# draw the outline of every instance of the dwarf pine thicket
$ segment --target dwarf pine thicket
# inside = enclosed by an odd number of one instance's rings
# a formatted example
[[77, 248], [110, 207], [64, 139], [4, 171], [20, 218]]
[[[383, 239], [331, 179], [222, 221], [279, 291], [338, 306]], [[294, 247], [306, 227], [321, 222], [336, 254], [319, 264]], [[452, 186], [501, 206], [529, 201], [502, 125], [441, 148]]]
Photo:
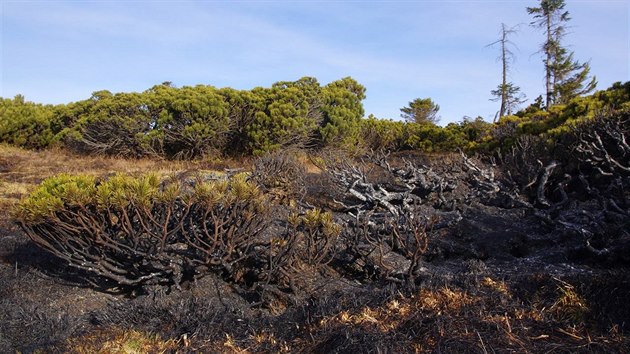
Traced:
[[365, 96], [365, 88], [350, 77], [322, 86], [313, 78], [306, 77], [293, 82], [278, 82], [271, 87], [240, 91], [228, 88], [219, 89], [209, 86], [175, 88], [169, 82], [140, 93], [111, 93], [107, 91], [96, 91], [90, 99], [63, 105], [42, 105], [26, 101], [20, 96], [0, 101], [0, 142], [33, 149], [61, 146], [79, 153], [135, 157], [163, 157], [171, 159], [189, 159], [216, 154], [237, 156], [256, 155], [289, 147], [316, 149], [327, 147], [344, 148], [359, 153], [366, 150], [419, 150], [424, 152], [469, 151], [491, 152], [511, 147], [518, 138], [524, 135], [541, 137], [555, 143], [580, 124], [596, 117], [607, 117], [628, 109], [630, 100], [630, 83], [616, 83], [611, 87], [588, 96], [575, 97], [566, 103], [545, 108], [541, 99], [515, 114], [503, 116], [497, 123], [491, 124], [480, 118], [464, 120], [441, 127], [429, 121], [405, 122], [380, 119], [371, 115], [366, 119], [361, 101]]

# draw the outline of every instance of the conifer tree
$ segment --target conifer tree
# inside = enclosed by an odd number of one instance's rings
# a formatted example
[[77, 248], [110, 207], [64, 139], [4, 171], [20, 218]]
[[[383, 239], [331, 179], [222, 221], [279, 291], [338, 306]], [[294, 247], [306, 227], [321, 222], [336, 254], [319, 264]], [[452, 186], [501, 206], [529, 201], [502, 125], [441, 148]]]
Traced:
[[595, 77], [589, 79], [590, 67], [589, 63], [580, 63], [573, 58], [573, 52], [569, 52], [561, 43], [566, 33], [565, 23], [570, 20], [569, 12], [564, 10], [566, 4], [564, 0], [540, 0], [540, 7], [528, 7], [527, 12], [534, 17], [532, 25], [542, 29], [546, 37], [541, 50], [544, 54], [546, 97], [546, 106], [547, 110], [552, 104], [566, 103], [573, 97], [588, 93], [594, 90], [597, 83]]
[[421, 123], [427, 123], [436, 124], [439, 120], [437, 113], [440, 108], [437, 104], [433, 102], [431, 98], [427, 98], [423, 99], [418, 98], [408, 103], [409, 105], [400, 109], [402, 113], [401, 112], [401, 117], [410, 122]]

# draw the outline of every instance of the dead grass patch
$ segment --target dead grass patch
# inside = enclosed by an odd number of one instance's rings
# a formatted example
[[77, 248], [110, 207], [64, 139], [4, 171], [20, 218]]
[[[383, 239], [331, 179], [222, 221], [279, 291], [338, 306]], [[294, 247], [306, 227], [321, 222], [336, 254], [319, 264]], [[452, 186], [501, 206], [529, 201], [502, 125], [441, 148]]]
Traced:
[[165, 340], [158, 335], [150, 334], [135, 330], [125, 330], [117, 328], [108, 328], [99, 330], [67, 341], [62, 349], [63, 352], [81, 354], [134, 354], [174, 352], [179, 346], [184, 346], [185, 342], [171, 339]]
[[0, 145], [0, 209], [5, 210], [27, 194], [44, 179], [61, 173], [78, 174], [86, 174], [96, 176], [104, 176], [117, 173], [123, 173], [137, 175], [149, 172], [155, 173], [160, 176], [170, 176], [186, 170], [215, 171], [221, 171], [225, 168], [243, 167], [246, 161], [224, 160], [217, 158], [210, 158], [194, 161], [173, 161], [153, 159], [129, 159], [104, 156], [95, 156], [77, 155], [61, 149], [53, 149], [38, 151], [26, 150], [6, 145]]
[[223, 160], [219, 159], [188, 161], [175, 161], [156, 159], [131, 159], [103, 156], [77, 155], [67, 151], [58, 149], [52, 149], [40, 151], [31, 151], [5, 145], [0, 145], [0, 166], [2, 161], [15, 161], [7, 175], [2, 175], [2, 179], [7, 180], [13, 175], [18, 178], [31, 180], [36, 179], [40, 180], [59, 173], [84, 173], [98, 175], [119, 172], [132, 174], [150, 171], [158, 173], [165, 173], [193, 169], [199, 169], [220, 170], [224, 168], [230, 168], [238, 162], [234, 160]]
[[588, 312], [588, 306], [586, 302], [576, 291], [574, 286], [566, 282], [559, 279], [555, 279], [557, 283], [557, 288], [559, 295], [557, 299], [551, 307], [551, 309], [555, 315], [562, 319], [566, 318], [572, 322], [580, 322], [584, 320]]
[[[565, 282], [560, 284], [561, 290], [555, 299], [547, 299], [547, 303], [554, 302], [555, 308], [538, 309], [539, 304], [525, 304], [513, 295], [508, 283], [487, 277], [480, 282], [481, 288], [471, 292], [446, 286], [432, 289], [423, 289], [409, 296], [402, 296], [375, 307], [365, 307], [354, 312], [343, 311], [320, 320], [317, 327], [311, 330], [317, 342], [330, 342], [341, 332], [351, 337], [345, 343], [366, 335], [373, 344], [395, 343], [408, 351], [423, 352], [528, 352], [552, 351], [593, 353], [602, 351], [611, 352], [628, 349], [629, 341], [614, 325], [610, 333], [598, 331], [582, 322], [583, 312], [589, 309], [571, 285]], [[580, 316], [574, 316], [577, 310]], [[297, 343], [293, 343], [297, 347], [301, 346]], [[366, 344], [362, 349], [369, 348]]]
[[480, 281], [483, 286], [488, 288], [501, 294], [506, 296], [510, 296], [510, 292], [509, 292], [507, 284], [503, 281], [496, 281], [489, 277], [485, 277]]

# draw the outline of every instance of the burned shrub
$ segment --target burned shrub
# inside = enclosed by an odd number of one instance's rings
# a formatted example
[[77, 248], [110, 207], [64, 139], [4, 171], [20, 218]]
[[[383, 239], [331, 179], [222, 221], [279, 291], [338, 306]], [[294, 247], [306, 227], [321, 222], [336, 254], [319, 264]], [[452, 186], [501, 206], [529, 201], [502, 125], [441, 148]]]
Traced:
[[[336, 222], [331, 212], [325, 212], [317, 208], [299, 212], [291, 212], [284, 221], [280, 220], [284, 226], [284, 230], [278, 230], [267, 239], [269, 241], [257, 245], [258, 264], [250, 264], [248, 276], [249, 283], [253, 279], [260, 283], [257, 290], [285, 297], [287, 291], [296, 294], [309, 287], [317, 276], [316, 272], [331, 262], [338, 254], [338, 240], [342, 230], [342, 225]], [[274, 284], [274, 288], [269, 287], [269, 283]]]
[[508, 181], [520, 190], [525, 190], [535, 184], [536, 180], [544, 161], [550, 159], [548, 148], [545, 144], [545, 140], [537, 136], [531, 135], [521, 135], [516, 140], [512, 146], [507, 149], [503, 154], [498, 153], [499, 161], [504, 172], [507, 181]]
[[380, 154], [371, 158], [372, 162], [381, 168], [388, 181], [384, 183], [373, 183], [367, 173], [361, 168], [348, 163], [331, 161], [326, 164], [328, 176], [345, 189], [346, 199], [359, 204], [349, 205], [336, 201], [344, 206], [351, 217], [341, 237], [341, 247], [345, 249], [338, 256], [339, 264], [347, 272], [369, 278], [378, 278], [397, 281], [413, 282], [419, 271], [423, 256], [428, 248], [430, 235], [434, 229], [443, 228], [461, 220], [461, 214], [447, 205], [445, 197], [455, 189], [449, 177], [439, 175], [429, 167], [417, 166], [406, 160], [404, 167], [392, 168], [387, 160], [387, 156]]
[[429, 234], [433, 226], [436, 222], [438, 218], [434, 215], [426, 220], [417, 210], [413, 212], [404, 214], [399, 218], [393, 221], [392, 234], [392, 249], [410, 261], [407, 271], [408, 279], [413, 279], [414, 275], [418, 272], [421, 262], [421, 257], [427, 250], [429, 242]]
[[191, 204], [180, 217], [182, 225], [181, 232], [185, 244], [191, 248], [190, 262], [202, 266], [217, 266], [229, 272], [236, 263], [242, 262], [252, 255], [253, 249], [259, 241], [259, 235], [267, 226], [265, 199], [255, 184], [247, 181], [243, 175], [238, 175], [227, 181], [214, 181], [195, 184], [194, 189], [194, 195], [198, 202]]
[[392, 270], [385, 260], [391, 249], [386, 243], [391, 231], [386, 223], [374, 222], [374, 212], [358, 213], [354, 219], [349, 222], [342, 235], [344, 244], [346, 245], [340, 265], [348, 271], [367, 278], [372, 278], [380, 276], [385, 272]]
[[136, 178], [119, 174], [105, 180], [98, 180], [93, 177], [61, 175], [44, 181], [40, 187], [18, 205], [15, 214], [18, 223], [34, 243], [75, 267], [92, 272], [126, 286], [161, 283], [179, 284], [185, 274], [194, 275], [214, 271], [236, 280], [235, 268], [255, 256], [258, 243], [265, 245], [260, 236], [267, 225], [265, 198], [255, 185], [239, 175], [229, 180], [198, 182], [191, 188], [175, 180], [161, 181], [155, 174]]
[[329, 263], [333, 258], [335, 254], [336, 241], [341, 232], [341, 225], [335, 223], [332, 213], [328, 212], [324, 212], [320, 209], [317, 208], [306, 211], [302, 217], [294, 214], [289, 217], [289, 223], [292, 227], [291, 233], [295, 234], [302, 243], [301, 252], [304, 260], [308, 265], [317, 266]]
[[385, 215], [372, 212], [360, 213], [349, 225], [345, 230], [343, 237], [345, 241], [347, 259], [344, 265], [368, 278], [383, 278], [388, 280], [401, 281], [399, 280], [413, 281], [419, 270], [422, 263], [422, 257], [427, 251], [431, 232], [439, 217], [434, 215], [428, 218], [423, 215], [419, 208], [414, 210], [402, 211], [400, 216]]
[[304, 166], [296, 157], [294, 153], [285, 151], [281, 151], [266, 154], [258, 158], [254, 162], [252, 179], [257, 182], [265, 191], [270, 193], [280, 199], [300, 199], [305, 193], [305, 182], [306, 170]]
[[630, 163], [628, 163], [630, 154], [630, 146], [628, 140], [630, 137], [630, 109], [607, 116], [601, 116], [587, 123], [577, 126], [573, 131], [575, 142], [575, 150], [578, 154], [578, 160], [585, 166], [589, 166], [603, 176], [609, 176], [630, 175]]

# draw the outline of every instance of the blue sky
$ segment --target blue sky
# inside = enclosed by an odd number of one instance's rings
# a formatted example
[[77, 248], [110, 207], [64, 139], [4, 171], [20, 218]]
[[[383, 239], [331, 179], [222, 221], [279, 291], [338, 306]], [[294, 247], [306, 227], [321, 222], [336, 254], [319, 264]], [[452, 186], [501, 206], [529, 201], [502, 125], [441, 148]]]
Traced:
[[[542, 32], [527, 25], [531, 20], [525, 9], [539, 1], [484, 0], [436, 1], [431, 0], [401, 1], [16, 1], [2, 0], [1, 76], [0, 96], [9, 97], [22, 93], [28, 100], [45, 103], [65, 103], [89, 98], [92, 92], [103, 89], [115, 92], [141, 91], [167, 80], [178, 86], [202, 84], [243, 89], [270, 85], [275, 81], [296, 80], [303, 76], [314, 76], [323, 84], [349, 75], [367, 87], [366, 113], [382, 118], [399, 118], [399, 109], [415, 98], [431, 97], [440, 107], [441, 124], [460, 120], [465, 116], [481, 116], [491, 122], [499, 103], [489, 101], [490, 93], [500, 82], [499, 49], [485, 46], [499, 38], [501, 22], [511, 26], [522, 24], [519, 33], [511, 38], [518, 46], [510, 80], [520, 86], [531, 102], [544, 91], [543, 68], [538, 50], [543, 38]], [[564, 40], [579, 61], [589, 61], [602, 89], [617, 81], [630, 81], [629, 0], [567, 0], [566, 9], [571, 13], [570, 32]]]

